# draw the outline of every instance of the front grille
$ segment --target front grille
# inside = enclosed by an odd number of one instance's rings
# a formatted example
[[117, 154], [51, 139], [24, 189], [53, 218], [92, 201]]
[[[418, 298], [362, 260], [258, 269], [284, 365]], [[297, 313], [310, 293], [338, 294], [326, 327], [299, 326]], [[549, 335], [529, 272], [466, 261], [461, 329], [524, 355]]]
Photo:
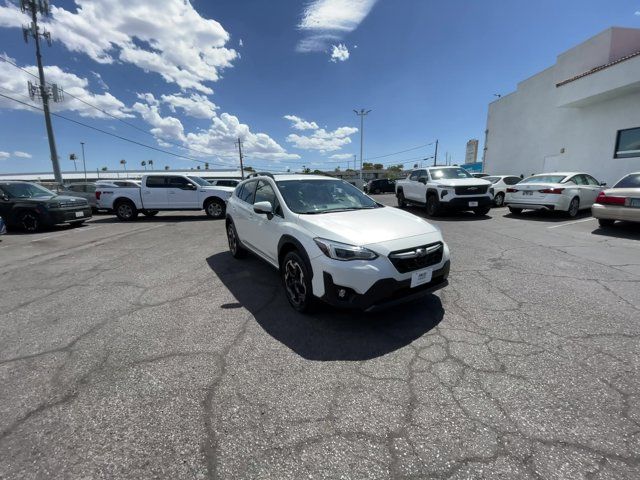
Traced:
[[485, 185], [483, 186], [463, 186], [455, 188], [455, 194], [460, 196], [465, 195], [473, 195], [486, 194], [488, 190], [489, 186]]
[[389, 254], [389, 258], [399, 273], [405, 273], [410, 272], [438, 264], [442, 261], [444, 247], [441, 241], [436, 243], [393, 252]]
[[72, 201], [60, 202], [60, 206], [61, 208], [80, 207], [86, 207], [88, 204], [87, 200], [78, 200], [76, 201]]

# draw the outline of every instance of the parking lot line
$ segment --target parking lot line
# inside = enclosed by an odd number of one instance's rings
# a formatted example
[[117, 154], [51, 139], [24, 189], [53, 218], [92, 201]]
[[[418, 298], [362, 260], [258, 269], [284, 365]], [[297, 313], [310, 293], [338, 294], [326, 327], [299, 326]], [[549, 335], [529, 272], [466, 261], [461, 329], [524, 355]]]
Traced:
[[562, 227], [585, 222], [593, 220], [595, 220], [596, 219], [592, 217], [584, 219], [575, 221], [553, 226], [547, 227], [549, 229], [561, 228]]
[[102, 226], [92, 226], [90, 227], [85, 227], [81, 229], [74, 229], [70, 231], [61, 232], [57, 234], [50, 235], [45, 237], [39, 238], [31, 241], [32, 243], [41, 241], [46, 240], [51, 238], [55, 238], [67, 235], [74, 232], [84, 232], [101, 227]]

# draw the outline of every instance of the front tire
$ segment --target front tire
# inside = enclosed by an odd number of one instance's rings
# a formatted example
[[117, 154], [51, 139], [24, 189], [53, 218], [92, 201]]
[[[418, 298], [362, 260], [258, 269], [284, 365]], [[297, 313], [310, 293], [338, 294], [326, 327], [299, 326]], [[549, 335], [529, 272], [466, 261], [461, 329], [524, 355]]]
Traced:
[[567, 211], [567, 216], [570, 218], [574, 218], [578, 215], [579, 209], [579, 199], [578, 197], [574, 197], [571, 201], [569, 205], [569, 207]]
[[135, 205], [130, 201], [120, 201], [115, 207], [115, 213], [118, 219], [122, 221], [131, 221], [135, 220], [138, 216], [139, 212]]
[[601, 218], [599, 219], [598, 220], [599, 226], [604, 228], [613, 226], [615, 222], [615, 220], [611, 219], [605, 219]]
[[397, 195], [397, 203], [399, 208], [406, 208], [407, 205], [405, 199], [404, 195], [402, 191], [399, 191]]
[[233, 222], [229, 221], [227, 225], [227, 231], [228, 243], [230, 252], [234, 258], [239, 259], [246, 257], [247, 252], [242, 246], [239, 239]]
[[208, 217], [216, 219], [219, 219], [224, 217], [226, 213], [226, 207], [223, 201], [219, 199], [209, 199], [205, 204], [205, 211]]
[[521, 208], [508, 207], [511, 214], [518, 215], [519, 215], [522, 213], [523, 209]]
[[440, 211], [439, 203], [437, 198], [436, 196], [432, 194], [427, 197], [427, 201], [426, 205], [427, 215], [430, 217], [435, 217], [439, 215]]
[[281, 274], [286, 296], [289, 303], [295, 310], [301, 313], [306, 313], [312, 310], [314, 302], [310, 273], [305, 262], [301, 256], [297, 251], [292, 251], [286, 254], [282, 262], [281, 270]]
[[504, 206], [504, 195], [503, 193], [499, 193], [495, 196], [494, 201], [495, 206], [499, 208], [500, 207]]
[[28, 233], [33, 233], [37, 232], [42, 228], [41, 221], [39, 216], [36, 212], [30, 211], [25, 212], [21, 213], [18, 219], [18, 223], [23, 230]]

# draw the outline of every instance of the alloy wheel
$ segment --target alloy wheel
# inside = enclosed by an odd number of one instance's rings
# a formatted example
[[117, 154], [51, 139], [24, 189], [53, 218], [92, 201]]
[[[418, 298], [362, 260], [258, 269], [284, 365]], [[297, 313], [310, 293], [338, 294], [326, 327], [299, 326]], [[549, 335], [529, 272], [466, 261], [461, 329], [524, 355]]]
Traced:
[[230, 223], [227, 228], [227, 232], [229, 248], [231, 253], [235, 255], [237, 251], [237, 240], [234, 229], [233, 225]]
[[124, 203], [118, 206], [118, 215], [122, 218], [128, 219], [132, 217], [133, 213], [133, 211], [130, 205], [126, 203]]
[[285, 265], [284, 281], [287, 294], [291, 302], [296, 306], [300, 306], [306, 301], [307, 291], [305, 284], [305, 278], [301, 265], [296, 261], [290, 258]]
[[222, 208], [220, 204], [216, 202], [210, 202], [207, 207], [207, 211], [210, 216], [214, 217], [218, 217], [222, 216]]
[[34, 232], [38, 230], [38, 219], [36, 215], [30, 212], [26, 212], [28, 213], [23, 214], [21, 219], [21, 223], [24, 230], [28, 232]]

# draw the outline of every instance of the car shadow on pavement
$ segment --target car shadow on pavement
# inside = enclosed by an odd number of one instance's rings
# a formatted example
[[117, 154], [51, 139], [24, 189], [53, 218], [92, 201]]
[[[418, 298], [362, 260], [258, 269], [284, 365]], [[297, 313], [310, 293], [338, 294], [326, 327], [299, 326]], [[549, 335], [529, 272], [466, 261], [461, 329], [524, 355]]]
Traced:
[[206, 259], [208, 265], [238, 301], [220, 305], [224, 309], [246, 307], [265, 332], [305, 359], [317, 361], [358, 361], [376, 358], [404, 347], [434, 328], [442, 321], [445, 312], [440, 299], [434, 295], [429, 295], [418, 301], [395, 307], [390, 310], [372, 314], [342, 311], [320, 304], [312, 314], [301, 314], [293, 310], [286, 300], [278, 272], [268, 264], [253, 256], [240, 260], [234, 259], [229, 252], [221, 252]]
[[417, 207], [409, 207], [405, 210], [427, 220], [450, 222], [467, 221], [478, 221], [489, 220], [492, 218], [491, 211], [486, 215], [477, 215], [470, 211], [453, 211], [445, 212], [435, 217], [429, 217], [426, 213], [425, 208]]
[[503, 218], [512, 219], [527, 220], [541, 222], [555, 222], [559, 223], [563, 222], [567, 222], [584, 219], [591, 216], [591, 209], [585, 209], [580, 211], [574, 218], [571, 218], [563, 212], [542, 210], [526, 210], [519, 214], [507, 213]]
[[224, 219], [215, 219], [207, 217], [204, 213], [201, 215], [158, 215], [151, 217], [147, 217], [143, 215], [139, 215], [136, 219], [128, 222], [122, 222], [115, 216], [101, 216], [97, 218], [94, 216], [90, 223], [95, 224], [126, 223], [130, 223], [134, 224], [139, 222], [144, 223], [174, 223], [189, 222], [212, 221], [219, 221]]
[[612, 227], [599, 227], [591, 232], [595, 235], [598, 235], [619, 238], [633, 240], [640, 240], [640, 223], [624, 222], [616, 222]]

